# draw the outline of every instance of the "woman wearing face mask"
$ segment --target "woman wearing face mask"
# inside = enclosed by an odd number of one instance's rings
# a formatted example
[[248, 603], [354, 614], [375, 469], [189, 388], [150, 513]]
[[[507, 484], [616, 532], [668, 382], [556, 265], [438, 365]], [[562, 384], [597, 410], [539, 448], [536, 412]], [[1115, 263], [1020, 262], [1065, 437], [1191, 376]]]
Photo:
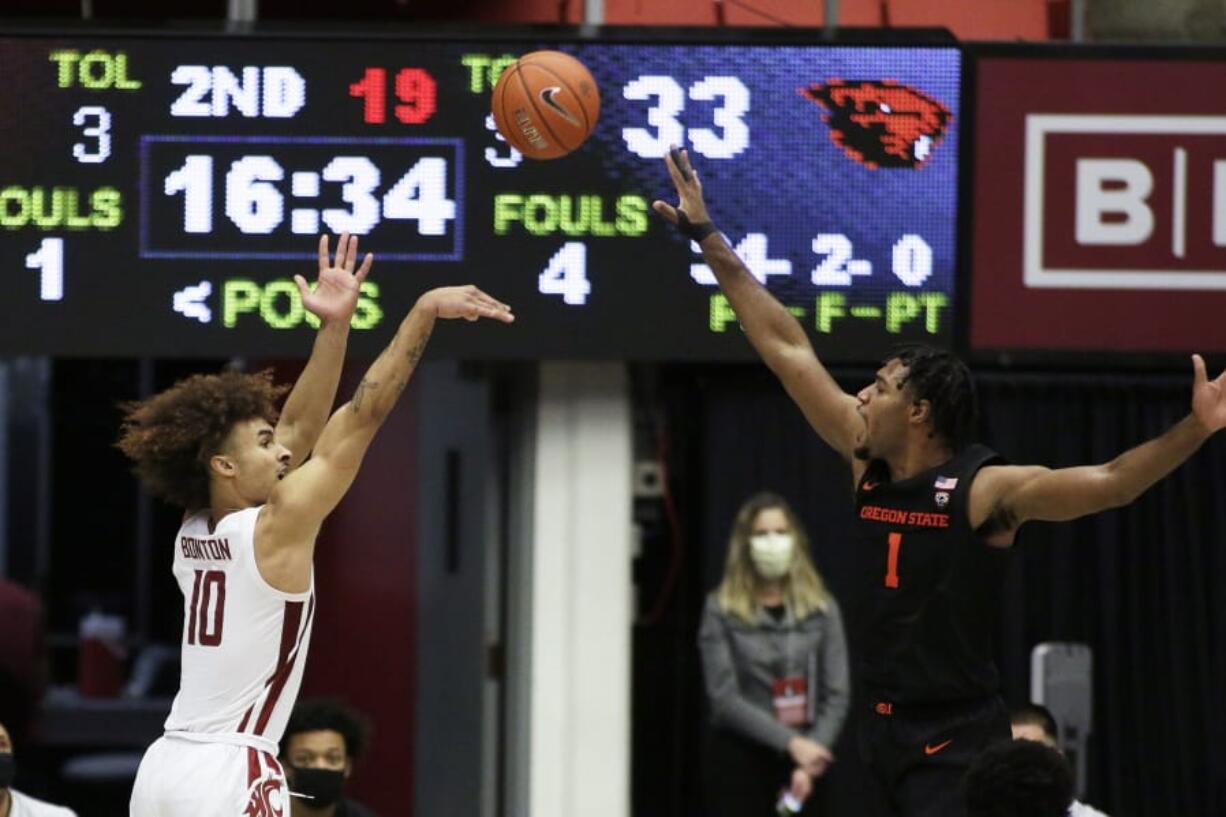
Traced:
[[812, 786], [834, 759], [831, 750], [846, 717], [850, 698], [848, 664], [840, 611], [810, 559], [808, 541], [796, 515], [783, 498], [766, 492], [750, 498], [738, 512], [732, 529], [723, 580], [707, 600], [698, 639], [713, 726], [703, 771], [709, 813], [715, 817], [741, 817], [794, 812], [800, 803], [806, 816], [819, 814]]

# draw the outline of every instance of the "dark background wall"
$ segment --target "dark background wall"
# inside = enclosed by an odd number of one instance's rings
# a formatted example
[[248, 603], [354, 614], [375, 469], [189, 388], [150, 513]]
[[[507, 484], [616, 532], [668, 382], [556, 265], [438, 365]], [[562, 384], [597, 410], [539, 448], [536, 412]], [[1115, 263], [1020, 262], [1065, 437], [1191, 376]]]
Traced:
[[[1089, 746], [1089, 801], [1116, 815], [1220, 814], [1226, 807], [1226, 722], [1220, 702], [1226, 679], [1226, 600], [1214, 585], [1226, 565], [1226, 507], [1226, 439], [1218, 435], [1190, 461], [1130, 506], [1067, 524], [1028, 524], [1018, 539], [1001, 609], [997, 654], [1008, 704], [1029, 700], [1029, 652], [1042, 641], [1085, 641], [1094, 650], [1094, 732]], [[743, 500], [761, 488], [779, 492], [795, 506], [812, 537], [815, 560], [846, 610], [858, 595], [847, 545], [852, 516], [848, 468], [812, 431], [772, 377], [763, 368], [672, 370], [661, 395], [672, 437], [670, 464], [684, 528], [685, 575], [665, 620], [636, 630], [636, 656], [652, 659], [636, 665], [635, 763], [638, 814], [694, 814], [704, 718], [695, 638], [702, 597], [720, 581], [732, 518]], [[1166, 430], [1189, 411], [1191, 376], [984, 372], [979, 376], [985, 441], [1014, 463], [1062, 466], [1101, 462]], [[839, 742], [827, 792], [838, 814], [865, 813], [852, 719]], [[663, 533], [644, 558], [653, 564], [640, 571], [656, 587], [671, 550]], [[842, 373], [841, 382], [850, 389], [872, 377], [869, 371]]]

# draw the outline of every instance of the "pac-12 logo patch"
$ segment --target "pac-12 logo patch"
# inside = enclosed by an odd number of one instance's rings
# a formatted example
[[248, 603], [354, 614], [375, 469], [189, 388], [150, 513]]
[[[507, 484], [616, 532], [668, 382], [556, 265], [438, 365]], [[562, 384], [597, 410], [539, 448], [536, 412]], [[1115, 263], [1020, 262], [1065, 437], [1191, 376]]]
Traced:
[[919, 168], [930, 158], [943, 137], [953, 117], [948, 108], [936, 99], [916, 89], [891, 80], [867, 80], [847, 81], [835, 79], [800, 89], [803, 95], [827, 110], [822, 119], [829, 125], [831, 138], [852, 159], [870, 168]]

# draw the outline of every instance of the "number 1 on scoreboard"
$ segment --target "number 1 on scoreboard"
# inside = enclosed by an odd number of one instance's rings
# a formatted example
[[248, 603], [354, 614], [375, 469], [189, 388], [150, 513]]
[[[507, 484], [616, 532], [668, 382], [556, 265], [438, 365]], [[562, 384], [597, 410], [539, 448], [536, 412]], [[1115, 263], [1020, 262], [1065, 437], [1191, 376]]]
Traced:
[[26, 255], [25, 264], [27, 269], [40, 270], [40, 300], [53, 302], [63, 300], [63, 238], [49, 237], [42, 240], [38, 250]]

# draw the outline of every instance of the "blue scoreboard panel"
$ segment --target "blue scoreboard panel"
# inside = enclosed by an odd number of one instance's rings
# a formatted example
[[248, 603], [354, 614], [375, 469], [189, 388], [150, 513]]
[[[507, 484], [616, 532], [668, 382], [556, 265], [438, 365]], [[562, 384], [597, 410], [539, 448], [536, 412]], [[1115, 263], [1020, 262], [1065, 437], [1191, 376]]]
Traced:
[[[848, 362], [874, 359], [899, 341], [949, 342], [953, 321], [960, 55], [954, 46], [806, 44], [588, 38], [459, 40], [442, 37], [19, 33], [1, 37], [0, 272], [5, 279], [0, 354], [295, 357], [309, 351], [313, 317], [303, 310], [292, 275], [313, 276], [318, 235], [351, 232], [377, 257], [354, 320], [351, 349], [370, 355], [383, 346], [421, 291], [440, 285], [473, 283], [515, 307], [517, 323], [440, 329], [430, 354], [469, 358], [617, 358], [651, 360], [732, 360], [752, 356], [733, 313], [695, 249], [649, 209], [654, 198], [675, 199], [661, 158], [672, 144], [684, 146], [701, 173], [713, 219], [758, 278], [791, 309], [825, 359]], [[528, 160], [500, 139], [489, 113], [490, 93], [501, 71], [519, 55], [541, 48], [568, 51], [589, 66], [602, 92], [601, 118], [590, 139], [570, 156], [547, 162]]]

